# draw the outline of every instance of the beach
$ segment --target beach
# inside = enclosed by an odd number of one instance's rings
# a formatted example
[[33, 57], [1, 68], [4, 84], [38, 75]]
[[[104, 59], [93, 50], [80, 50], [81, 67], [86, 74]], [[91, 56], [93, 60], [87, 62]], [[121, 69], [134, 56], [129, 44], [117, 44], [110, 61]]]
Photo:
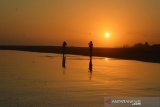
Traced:
[[93, 65], [93, 69], [92, 72], [88, 69], [89, 65], [89, 56], [72, 55], [68, 54], [66, 56], [66, 65], [65, 69], [62, 65], [62, 55], [58, 54], [50, 53], [40, 53], [21, 51], [0, 51], [0, 85], [0, 105], [3, 107], [98, 107], [104, 107], [104, 97], [113, 96], [119, 96], [142, 97], [156, 97], [160, 96], [159, 77], [159, 71], [160, 67], [158, 63], [152, 63], [137, 61], [116, 59], [104, 57], [93, 57], [92, 61]]

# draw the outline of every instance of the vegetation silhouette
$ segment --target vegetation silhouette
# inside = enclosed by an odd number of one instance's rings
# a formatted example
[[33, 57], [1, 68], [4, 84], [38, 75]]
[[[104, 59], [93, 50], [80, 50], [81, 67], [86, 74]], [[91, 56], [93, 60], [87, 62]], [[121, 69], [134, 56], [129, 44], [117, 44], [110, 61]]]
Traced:
[[[64, 43], [64, 47], [58, 46], [8, 46], [0, 46], [0, 50], [16, 50], [25, 51], [36, 52], [57, 53], [59, 54], [64, 53], [78, 55], [93, 56], [104, 57], [117, 58], [121, 59], [145, 61], [146, 62], [160, 63], [160, 44], [147, 45], [147, 46], [143, 44], [142, 46], [138, 46], [138, 47], [134, 45], [135, 46], [130, 47], [112, 48], [102, 48], [94, 47], [94, 50], [91, 49], [93, 48], [90, 48], [90, 51], [91, 53], [88, 55], [88, 47], [67, 47], [67, 51], [66, 48], [67, 44], [65, 45]], [[64, 50], [62, 53], [62, 48], [64, 48]], [[145, 44], [147, 44], [146, 42]], [[92, 52], [93, 51], [93, 54]]]

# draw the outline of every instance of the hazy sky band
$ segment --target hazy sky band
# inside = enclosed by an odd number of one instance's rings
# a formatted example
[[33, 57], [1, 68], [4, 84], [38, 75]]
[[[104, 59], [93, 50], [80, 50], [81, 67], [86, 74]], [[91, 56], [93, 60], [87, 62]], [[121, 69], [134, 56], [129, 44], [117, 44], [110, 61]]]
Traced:
[[[96, 46], [121, 46], [125, 44], [133, 44], [139, 42], [143, 42], [147, 41], [151, 43], [160, 43], [160, 0], [0, 0], [0, 44], [27, 45], [59, 45], [64, 40], [68, 41], [71, 46], [86, 46], [89, 40], [93, 40]], [[111, 36], [108, 40], [104, 36], [105, 32], [111, 32]]]

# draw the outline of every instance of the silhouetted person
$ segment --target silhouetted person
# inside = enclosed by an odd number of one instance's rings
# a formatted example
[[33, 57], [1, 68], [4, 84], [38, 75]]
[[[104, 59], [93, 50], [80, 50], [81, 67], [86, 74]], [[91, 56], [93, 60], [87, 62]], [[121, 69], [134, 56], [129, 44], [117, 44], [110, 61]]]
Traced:
[[66, 52], [66, 49], [67, 43], [64, 41], [62, 45], [63, 57]]
[[89, 67], [90, 79], [92, 78], [92, 57], [93, 45], [93, 44], [91, 40], [88, 44], [89, 46], [90, 54], [90, 58]]
[[93, 45], [92, 41], [91, 40], [88, 44], [90, 49], [90, 57], [92, 57]]

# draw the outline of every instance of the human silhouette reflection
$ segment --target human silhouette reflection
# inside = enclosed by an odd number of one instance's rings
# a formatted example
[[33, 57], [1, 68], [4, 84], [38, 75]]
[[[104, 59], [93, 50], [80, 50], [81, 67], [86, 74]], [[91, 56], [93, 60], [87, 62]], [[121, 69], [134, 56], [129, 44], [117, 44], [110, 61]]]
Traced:
[[89, 67], [89, 71], [92, 71], [92, 58], [90, 56]]
[[64, 54], [62, 57], [62, 62], [63, 74], [64, 76], [66, 73], [65, 69], [66, 67], [66, 56]]
[[65, 68], [66, 68], [66, 57], [67, 56], [63, 55], [62, 60], [62, 67]]
[[91, 81], [92, 77], [92, 69], [93, 71], [92, 66], [93, 66], [92, 63], [92, 57], [90, 57], [89, 66], [89, 77]]

